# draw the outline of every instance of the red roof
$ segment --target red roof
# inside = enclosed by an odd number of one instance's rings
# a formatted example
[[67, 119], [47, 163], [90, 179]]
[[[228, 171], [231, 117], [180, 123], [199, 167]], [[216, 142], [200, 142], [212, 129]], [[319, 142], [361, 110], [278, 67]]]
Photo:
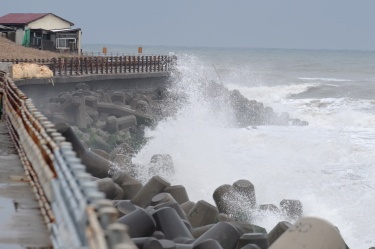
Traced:
[[6, 15], [0, 17], [0, 24], [7, 25], [20, 25], [27, 24], [43, 17], [47, 15], [51, 14], [71, 24], [71, 25], [75, 25], [74, 24], [66, 20], [51, 13], [10, 13]]

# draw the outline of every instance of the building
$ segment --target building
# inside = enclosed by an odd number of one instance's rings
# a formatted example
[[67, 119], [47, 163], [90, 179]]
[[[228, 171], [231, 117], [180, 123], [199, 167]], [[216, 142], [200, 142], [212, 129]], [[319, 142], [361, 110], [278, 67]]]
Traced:
[[66, 53], [79, 53], [81, 50], [81, 35], [82, 33], [80, 28], [72, 28], [73, 23], [51, 13], [11, 13], [0, 17], [0, 34], [15, 42], [24, 46], [32, 47], [44, 50]]

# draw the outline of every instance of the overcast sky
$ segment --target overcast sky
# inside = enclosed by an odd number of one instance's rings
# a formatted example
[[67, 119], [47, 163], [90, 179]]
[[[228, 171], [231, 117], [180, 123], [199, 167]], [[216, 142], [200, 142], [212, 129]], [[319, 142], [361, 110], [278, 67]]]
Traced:
[[182, 46], [224, 47], [281, 48], [341, 49], [375, 50], [375, 0], [135, 0], [131, 1], [123, 0], [92, 0], [86, 1], [78, 0], [50, 1], [34, 0], [0, 0], [0, 16], [9, 13], [42, 13], [51, 12], [74, 23], [76, 27], [83, 28], [83, 44], [110, 44]]

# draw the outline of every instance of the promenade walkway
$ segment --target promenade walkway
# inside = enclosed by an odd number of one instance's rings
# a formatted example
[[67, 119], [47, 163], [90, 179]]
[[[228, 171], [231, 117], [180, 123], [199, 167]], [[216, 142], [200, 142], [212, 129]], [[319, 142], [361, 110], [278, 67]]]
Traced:
[[30, 248], [50, 248], [51, 244], [50, 237], [40, 211], [38, 203], [25, 174], [23, 167], [8, 132], [6, 125], [3, 120], [0, 120], [0, 249], [4, 249], [21, 248], [25, 247]]

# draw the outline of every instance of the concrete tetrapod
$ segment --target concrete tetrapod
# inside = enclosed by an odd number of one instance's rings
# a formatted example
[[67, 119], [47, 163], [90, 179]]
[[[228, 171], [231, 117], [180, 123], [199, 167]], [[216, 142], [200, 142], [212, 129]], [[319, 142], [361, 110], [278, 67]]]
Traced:
[[189, 200], [185, 187], [181, 185], [173, 185], [175, 186], [170, 186], [165, 189], [164, 191], [167, 193], [171, 194], [176, 201], [180, 204], [182, 204], [188, 201], [190, 201]]
[[262, 249], [260, 247], [254, 244], [249, 244], [245, 245], [246, 246], [239, 248], [242, 249]]
[[189, 221], [193, 228], [199, 227], [211, 224], [215, 222], [219, 213], [216, 207], [207, 202], [203, 200], [199, 200], [193, 207], [188, 214], [187, 217]]
[[234, 188], [230, 185], [226, 184], [220, 186], [215, 190], [213, 194], [213, 198], [217, 207], [219, 211], [219, 213], [223, 213], [230, 214], [234, 211], [236, 199], [236, 192]]
[[[188, 220], [185, 213], [180, 206], [172, 196], [172, 195], [163, 192], [163, 193], [158, 194], [152, 198], [152, 200], [151, 204], [155, 206], [154, 209], [157, 210], [166, 207], [170, 207], [176, 210], [181, 219], [186, 220], [184, 221], [188, 222]], [[191, 227], [190, 223], [189, 222], [189, 227]]]
[[293, 219], [296, 219], [302, 216], [303, 212], [303, 207], [301, 201], [297, 200], [291, 200], [285, 199], [280, 202], [281, 211], [282, 210], [284, 214]]
[[153, 176], [142, 188], [142, 189], [138, 191], [136, 195], [131, 199], [132, 203], [140, 207], [145, 208], [150, 205], [152, 198], [157, 194], [161, 193], [166, 187], [170, 186], [169, 182], [163, 178], [159, 176]]
[[271, 245], [286, 231], [292, 226], [292, 224], [286, 221], [281, 221], [269, 232], [268, 237], [269, 244]]
[[243, 197], [245, 202], [249, 203], [252, 208], [255, 208], [256, 206], [256, 198], [254, 186], [251, 182], [247, 180], [242, 179], [233, 183], [233, 188]]
[[300, 219], [271, 245], [270, 249], [297, 249], [301, 248], [308, 249], [345, 249], [346, 247], [345, 243], [342, 238], [337, 228], [325, 220], [319, 218], [305, 217]]
[[138, 247], [136, 248], [148, 249], [150, 248], [150, 244], [156, 243], [157, 239], [156, 239], [152, 237], [143, 237], [141, 238], [133, 238], [131, 239], [133, 243]]
[[106, 198], [111, 200], [115, 198], [118, 192], [115, 184], [111, 178], [106, 177], [106, 178], [96, 180], [95, 182], [96, 182], [98, 186], [98, 190], [104, 193]]
[[129, 234], [131, 238], [143, 237], [147, 237], [151, 236], [156, 229], [156, 225], [155, 221], [151, 215], [148, 212], [141, 208], [139, 208], [134, 211], [116, 220], [120, 223], [128, 226], [129, 230]]
[[267, 249], [269, 246], [267, 235], [262, 233], [248, 233], [242, 235], [239, 240], [236, 248], [239, 249], [243, 247], [248, 244], [253, 244], [257, 245], [260, 249]]
[[187, 215], [194, 206], [195, 204], [196, 203], [192, 201], [188, 201], [182, 204], [180, 204], [180, 206], [185, 213]]
[[115, 206], [118, 210], [120, 212], [125, 215], [126, 215], [136, 210], [138, 207], [134, 205], [134, 204], [129, 201], [131, 200], [121, 200], [123, 201], [119, 201]]
[[191, 233], [182, 220], [179, 216], [175, 209], [169, 207], [165, 207], [155, 211], [153, 216], [157, 224], [158, 229], [164, 233], [166, 239], [172, 240], [177, 243], [188, 243], [193, 241], [194, 239]]
[[198, 244], [209, 239], [213, 239], [217, 241], [222, 247], [224, 249], [235, 249], [236, 246], [239, 239], [242, 234], [231, 224], [227, 222], [220, 222], [215, 224], [212, 228], [202, 235], [197, 239], [196, 238], [195, 244]]
[[55, 125], [57, 130], [65, 137], [67, 141], [71, 143], [75, 152], [76, 152], [78, 157], [81, 158], [82, 162], [86, 167], [86, 171], [94, 176], [99, 178], [103, 178], [107, 177], [110, 169], [110, 162], [102, 157], [86, 149], [68, 124], [64, 123], [59, 123]]

